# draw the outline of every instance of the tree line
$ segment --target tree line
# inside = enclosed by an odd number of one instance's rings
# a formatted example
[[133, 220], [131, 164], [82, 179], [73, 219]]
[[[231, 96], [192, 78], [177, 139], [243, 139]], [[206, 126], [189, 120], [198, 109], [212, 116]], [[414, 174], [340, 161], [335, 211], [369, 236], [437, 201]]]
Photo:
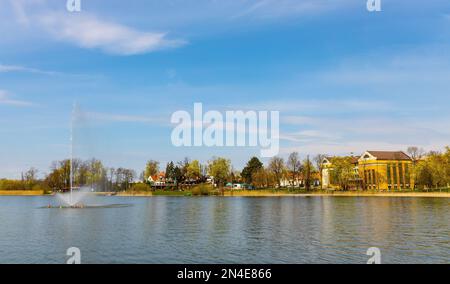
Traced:
[[[165, 186], [171, 189], [182, 189], [193, 184], [206, 183], [210, 178], [219, 187], [225, 186], [227, 182], [236, 183], [245, 183], [256, 188], [279, 188], [283, 186], [298, 187], [303, 187], [307, 190], [313, 190], [315, 178], [321, 181], [322, 165], [325, 155], [319, 154], [310, 159], [308, 155], [302, 160], [297, 152], [292, 152], [285, 160], [279, 156], [274, 157], [265, 165], [256, 157], [252, 157], [241, 171], [235, 170], [230, 160], [222, 157], [214, 157], [205, 164], [187, 158], [178, 162], [171, 161], [161, 168], [157, 160], [149, 160], [146, 164], [145, 169], [138, 175], [134, 169], [105, 167], [100, 160], [94, 159], [84, 160], [76, 159], [72, 161], [73, 170], [72, 183], [75, 188], [88, 187], [96, 191], [126, 191], [131, 189], [137, 181], [151, 184], [149, 177], [159, 178], [160, 171], [164, 171]], [[416, 147], [409, 147], [407, 151], [413, 162], [412, 176], [418, 189], [448, 187], [450, 183], [450, 148], [446, 147], [444, 152], [431, 151], [427, 153], [423, 149]], [[43, 179], [37, 179], [37, 169], [32, 168], [22, 174], [21, 180], [0, 179], [0, 190], [30, 190], [63, 191], [70, 189], [71, 177], [71, 161], [67, 159], [60, 161], [56, 161], [51, 164], [50, 171]], [[351, 161], [351, 157], [333, 157], [332, 161], [333, 165], [332, 177], [343, 190], [349, 189], [351, 182], [355, 177], [354, 165]]]

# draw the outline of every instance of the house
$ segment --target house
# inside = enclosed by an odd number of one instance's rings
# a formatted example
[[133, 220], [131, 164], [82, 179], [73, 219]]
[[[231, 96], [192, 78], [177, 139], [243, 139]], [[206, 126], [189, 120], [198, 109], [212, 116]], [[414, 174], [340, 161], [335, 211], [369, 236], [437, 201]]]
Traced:
[[161, 172], [157, 174], [152, 176], [149, 176], [147, 180], [153, 186], [165, 186], [166, 184], [165, 172]]
[[[367, 151], [358, 157], [352, 157], [351, 161], [354, 166], [355, 177], [352, 182], [352, 187], [368, 190], [380, 190], [405, 189], [414, 188], [414, 183], [411, 174], [412, 160], [408, 155], [401, 151]], [[322, 184], [324, 188], [332, 188], [338, 185], [331, 179], [331, 173], [333, 170], [332, 157], [326, 157], [322, 162], [323, 169], [322, 172]]]
[[[305, 179], [304, 173], [299, 173], [295, 178], [291, 171], [289, 173], [280, 180], [280, 186], [283, 187], [304, 187], [305, 185]], [[320, 177], [319, 173], [314, 171], [315, 172], [311, 172], [310, 178], [311, 184], [312, 186], [316, 186], [320, 185]]]
[[224, 186], [227, 188], [236, 190], [249, 189], [254, 189], [254, 187], [248, 184], [244, 183], [233, 183], [229, 182]]

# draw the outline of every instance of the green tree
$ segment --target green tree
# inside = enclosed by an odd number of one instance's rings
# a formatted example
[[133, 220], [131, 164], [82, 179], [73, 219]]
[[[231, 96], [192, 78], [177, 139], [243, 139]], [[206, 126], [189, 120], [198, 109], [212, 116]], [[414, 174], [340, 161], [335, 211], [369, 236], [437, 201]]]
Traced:
[[86, 162], [87, 168], [88, 169], [87, 176], [87, 184], [92, 188], [96, 188], [101, 186], [106, 176], [106, 171], [101, 161], [94, 158]]
[[146, 165], [144, 176], [144, 177], [147, 181], [149, 177], [158, 174], [159, 170], [159, 162], [154, 160], [149, 160]]
[[446, 148], [446, 152], [444, 154], [444, 166], [446, 170], [446, 186], [449, 187], [450, 185], [450, 148], [448, 145]]
[[354, 178], [354, 166], [352, 163], [352, 157], [333, 157], [330, 162], [333, 164], [333, 168], [330, 172], [330, 175], [333, 181], [343, 190], [348, 190], [350, 186], [351, 182]]
[[263, 163], [256, 157], [252, 157], [247, 163], [245, 167], [243, 169], [241, 173], [241, 177], [243, 178], [245, 182], [250, 184], [253, 183], [253, 174], [263, 168]]
[[191, 180], [196, 180], [200, 179], [201, 175], [201, 168], [200, 163], [198, 160], [194, 160], [187, 164], [186, 174], [187, 178]]
[[208, 164], [208, 174], [213, 177], [216, 184], [220, 187], [222, 187], [229, 177], [231, 172], [231, 164], [230, 160], [224, 158], [218, 157], [217, 158], [213, 158]]
[[184, 177], [182, 169], [178, 166], [175, 166], [173, 171], [173, 175], [174, 181], [176, 183], [176, 187], [178, 190], [180, 183], [182, 183], [184, 181]]
[[167, 163], [166, 168], [166, 173], [165, 171], [166, 178], [168, 181], [173, 182], [176, 180], [175, 170], [175, 166], [172, 160], [171, 162]]
[[432, 186], [436, 188], [439, 188], [447, 185], [447, 175], [446, 160], [444, 154], [443, 154], [439, 152], [430, 152], [427, 157], [426, 159], [426, 163], [427, 163], [430, 170], [431, 175], [432, 179]]
[[428, 188], [432, 188], [433, 186], [433, 179], [432, 170], [428, 161], [425, 160], [418, 163], [417, 164], [414, 169], [415, 182], [417, 187], [421, 189]]

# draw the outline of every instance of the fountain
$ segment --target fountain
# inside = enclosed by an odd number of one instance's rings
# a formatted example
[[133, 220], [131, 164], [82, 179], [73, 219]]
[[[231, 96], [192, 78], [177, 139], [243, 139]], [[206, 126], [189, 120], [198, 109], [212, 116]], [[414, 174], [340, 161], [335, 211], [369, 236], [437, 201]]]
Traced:
[[[131, 206], [128, 204], [97, 204], [93, 203], [95, 195], [92, 194], [93, 188], [89, 186], [81, 186], [75, 187], [74, 183], [74, 128], [75, 118], [77, 114], [78, 107], [76, 103], [74, 103], [71, 115], [70, 136], [70, 162], [69, 160], [70, 168], [70, 180], [69, 185], [70, 187], [68, 192], [57, 193], [56, 196], [59, 205], [55, 206], [51, 205], [46, 206], [45, 208], [75, 209], [86, 208], [103, 208], [120, 207], [124, 207]], [[89, 198], [89, 205], [86, 204]]]
[[74, 172], [73, 170], [74, 166], [73, 161], [74, 163], [74, 124], [75, 114], [77, 106], [74, 102], [71, 115], [70, 130], [70, 172], [69, 193], [57, 193], [56, 196], [59, 201], [62, 205], [56, 206], [48, 205], [47, 208], [83, 208], [85, 207], [82, 202], [90, 192], [89, 188], [83, 187], [78, 189], [78, 191], [74, 192]]

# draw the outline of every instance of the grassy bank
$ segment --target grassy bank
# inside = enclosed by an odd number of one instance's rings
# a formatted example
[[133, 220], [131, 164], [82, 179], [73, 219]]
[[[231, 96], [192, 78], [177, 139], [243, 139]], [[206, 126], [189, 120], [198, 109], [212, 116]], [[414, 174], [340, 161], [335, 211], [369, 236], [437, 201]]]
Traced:
[[[153, 190], [155, 191], [148, 190], [144, 190], [140, 191], [132, 190], [127, 191], [118, 193], [117, 196], [205, 196], [218, 195], [218, 190], [215, 190], [211, 185], [207, 185], [201, 184], [203, 185], [198, 185], [187, 189], [181, 190]], [[108, 193], [103, 193], [100, 195], [108, 195]]]
[[370, 191], [314, 191], [310, 192], [302, 191], [277, 190], [273, 189], [266, 189], [262, 190], [243, 190], [225, 191], [224, 196], [236, 196], [259, 197], [271, 197], [294, 196], [341, 196], [356, 197], [360, 196], [371, 197], [443, 197], [450, 198], [450, 192], [420, 192], [416, 191], [392, 192]]
[[42, 190], [0, 190], [0, 196], [35, 196], [44, 195], [44, 191]]
[[132, 192], [133, 191], [121, 192], [116, 195], [118, 196], [165, 196], [183, 196], [190, 195], [190, 192], [176, 191], [170, 191], [158, 190], [156, 191], [152, 191]]

